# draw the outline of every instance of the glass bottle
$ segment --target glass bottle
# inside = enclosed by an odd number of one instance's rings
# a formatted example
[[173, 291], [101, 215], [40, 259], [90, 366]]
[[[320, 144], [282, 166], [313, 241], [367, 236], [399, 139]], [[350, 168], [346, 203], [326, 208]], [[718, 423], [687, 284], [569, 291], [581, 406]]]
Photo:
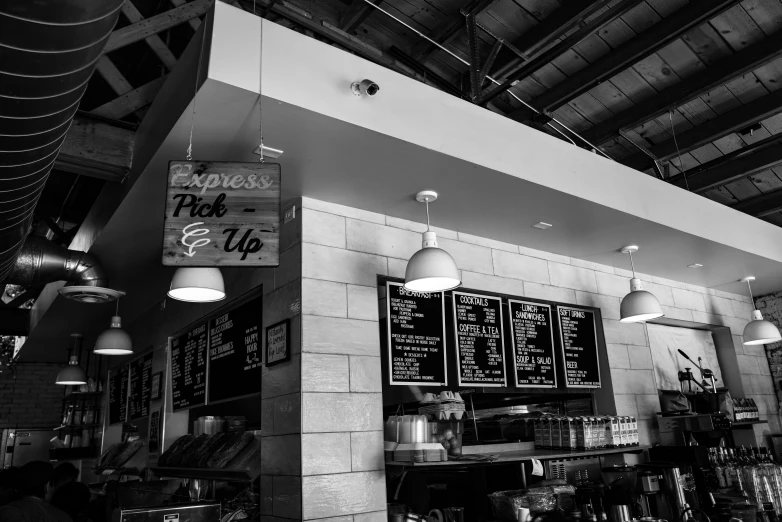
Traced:
[[716, 487], [720, 489], [728, 487], [726, 482], [725, 471], [725, 467], [720, 463], [718, 455], [717, 448], [709, 448], [709, 460], [713, 471], [715, 476]]
[[738, 489], [743, 489], [743, 482], [738, 471], [734, 453], [732, 448], [725, 449], [726, 473], [726, 479], [727, 487], [732, 487]]

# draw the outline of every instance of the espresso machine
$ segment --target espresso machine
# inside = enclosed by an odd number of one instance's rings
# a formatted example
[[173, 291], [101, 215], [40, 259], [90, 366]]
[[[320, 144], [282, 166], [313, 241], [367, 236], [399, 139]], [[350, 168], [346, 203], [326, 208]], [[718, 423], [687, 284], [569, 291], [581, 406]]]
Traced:
[[[672, 521], [687, 520], [692, 517], [683, 515], [692, 515], [692, 511], [700, 511], [700, 504], [697, 491], [695, 478], [690, 465], [682, 462], [656, 462], [652, 461], [637, 466], [647, 478], [650, 473], [657, 478], [656, 485], [660, 493], [642, 491], [646, 501], [646, 508], [650, 511], [645, 515]], [[649, 483], [654, 482], [650, 478]]]
[[636, 467], [623, 465], [603, 468], [601, 473], [605, 486], [605, 495], [604, 500], [609, 522], [628, 522], [638, 517], [637, 509], [636, 494], [637, 472]]

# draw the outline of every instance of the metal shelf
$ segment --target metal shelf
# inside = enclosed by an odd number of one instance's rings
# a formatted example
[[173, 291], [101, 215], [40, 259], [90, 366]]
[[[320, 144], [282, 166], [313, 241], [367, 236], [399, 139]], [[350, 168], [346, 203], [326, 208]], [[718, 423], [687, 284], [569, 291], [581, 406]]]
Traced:
[[651, 447], [647, 445], [616, 448], [607, 448], [595, 450], [579, 451], [535, 449], [515, 451], [499, 452], [493, 454], [496, 458], [489, 460], [452, 460], [441, 462], [425, 462], [419, 463], [395, 461], [386, 461], [386, 466], [412, 467], [419, 468], [456, 466], [485, 466], [515, 462], [528, 461], [533, 459], [542, 460], [551, 460], [569, 458], [590, 457], [614, 454], [632, 453], [637, 454]]
[[54, 428], [54, 431], [66, 430], [83, 429], [91, 429], [96, 428], [102, 426], [99, 424], [74, 424], [70, 425], [64, 425]]
[[92, 399], [100, 397], [103, 392], [94, 391], [96, 392], [73, 392], [63, 397], [63, 402], [68, 401], [86, 399]]
[[738, 422], [731, 422], [731, 429], [738, 429], [746, 427], [750, 427], [754, 425], [762, 424], [766, 424], [769, 422], [766, 420], [761, 420], [744, 421]]
[[152, 467], [151, 469], [155, 475], [161, 478], [165, 477], [180, 478], [190, 478], [234, 482], [239, 482], [250, 483], [257, 477], [252, 476], [248, 470], [208, 469], [196, 468], [160, 467]]

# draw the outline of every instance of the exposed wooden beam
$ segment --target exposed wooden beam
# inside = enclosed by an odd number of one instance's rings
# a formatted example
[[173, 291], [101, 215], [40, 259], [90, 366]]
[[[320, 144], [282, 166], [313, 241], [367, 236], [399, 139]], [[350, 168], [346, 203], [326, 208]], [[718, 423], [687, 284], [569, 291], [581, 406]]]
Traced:
[[685, 172], [686, 178], [681, 174], [671, 177], [669, 182], [696, 193], [702, 193], [708, 190], [763, 171], [778, 165], [782, 164], [782, 135], [776, 135], [717, 159]]
[[778, 190], [773, 192], [765, 194], [742, 201], [730, 206], [734, 209], [757, 217], [763, 217], [776, 212], [782, 211], [782, 191]]
[[[202, 21], [198, 18], [193, 18], [188, 21], [188, 23], [194, 31], [197, 31]], [[175, 7], [183, 6], [188, 0], [170, 0], [172, 5]]]
[[122, 95], [134, 89], [125, 76], [118, 69], [108, 56], [104, 55], [99, 60], [96, 67], [97, 71], [109, 85], [114, 92], [118, 95]]
[[621, 0], [620, 2], [596, 17], [587, 24], [582, 26], [576, 31], [553, 46], [548, 48], [544, 51], [531, 55], [529, 60], [512, 72], [507, 73], [507, 78], [502, 84], [485, 93], [476, 103], [482, 105], [494, 99], [508, 89], [517, 81], [530, 75], [599, 30], [600, 28], [621, 16], [644, 1], [642, 0]]
[[[529, 56], [536, 54], [574, 28], [585, 25], [585, 20], [599, 10], [605, 7], [612, 0], [569, 0], [544, 19], [521, 36], [511, 43], [519, 50]], [[499, 55], [497, 61], [497, 67], [494, 73], [496, 77], [502, 78], [522, 62], [521, 58], [509, 49], [505, 49]]]
[[[739, 0], [708, 0], [686, 4], [669, 17], [663, 19], [648, 29], [546, 91], [534, 99], [529, 103], [540, 111], [552, 111], [584, 93], [601, 82], [610, 78], [660, 49], [693, 28], [706, 22], [739, 2]], [[527, 108], [510, 114], [511, 118], [522, 121], [532, 114]]]
[[[145, 39], [146, 43], [166, 68], [167, 70], [172, 71], [177, 62], [177, 59], [160, 37], [156, 33]], [[133, 4], [131, 0], [126, 0], [122, 7], [122, 12], [125, 16], [132, 24], [140, 22], [144, 20], [143, 16]]]
[[91, 111], [91, 114], [111, 119], [120, 119], [152, 103], [155, 96], [162, 86], [168, 75], [164, 75], [111, 101], [104, 104]]
[[158, 33], [186, 22], [207, 12], [214, 0], [194, 0], [178, 7], [124, 27], [113, 32], [110, 37], [104, 52], [108, 53], [142, 40]]
[[[494, 0], [471, 0], [461, 9], [453, 12], [442, 19], [429, 36], [433, 40], [442, 45], [446, 44], [460, 32], [465, 26], [464, 13], [471, 13], [477, 16], [481, 12], [490, 6]], [[436, 45], [425, 39], [421, 39], [419, 43], [414, 46], [411, 52], [412, 57], [417, 61], [425, 62], [428, 57], [437, 49]]]
[[655, 96], [607, 119], [582, 133], [584, 137], [594, 143], [599, 144], [618, 136], [620, 130], [634, 128], [643, 123], [659, 116], [731, 80], [755, 69], [777, 58], [782, 56], [782, 38], [767, 38], [711, 65], [701, 72], [662, 91]]
[[135, 132], [132, 126], [108, 121], [79, 112], [75, 118], [62, 145], [53, 169], [120, 183], [128, 173], [131, 167]]
[[[670, 139], [650, 147], [647, 151], [654, 157], [662, 161], [669, 160], [677, 155], [677, 144], [680, 153], [688, 152], [727, 135], [739, 131], [777, 114], [782, 113], [782, 90], [778, 90], [736, 108], [711, 120], [697, 125], [691, 129], [676, 135], [676, 141]], [[621, 162], [627, 166], [643, 171], [653, 166], [654, 162], [647, 154], [639, 153]]]
[[[353, 0], [344, 11], [340, 17], [338, 25], [338, 28], [348, 33], [351, 33], [357, 29], [369, 16], [372, 12], [375, 9], [363, 0]], [[381, 0], [371, 0], [376, 5], [380, 4]]]

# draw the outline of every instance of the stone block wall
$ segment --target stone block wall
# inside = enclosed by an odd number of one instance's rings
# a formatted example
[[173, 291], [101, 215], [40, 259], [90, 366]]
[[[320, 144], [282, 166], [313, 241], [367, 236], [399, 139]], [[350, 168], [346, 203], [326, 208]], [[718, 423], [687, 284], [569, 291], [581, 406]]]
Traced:
[[[757, 347], [744, 347], [747, 348], [754, 348], [754, 351], [765, 360], [764, 364], [759, 362], [759, 365], [768, 364], [772, 378], [773, 391], [778, 400], [782, 400], [782, 343], [775, 343], [773, 344]], [[778, 328], [782, 328], [782, 291], [757, 298], [755, 302], [756, 307], [763, 315], [765, 319], [775, 324]]]
[[[420, 247], [425, 224], [302, 197], [302, 458], [302, 482], [303, 520], [384, 521], [386, 497], [383, 464], [381, 375], [377, 275], [403, 277], [407, 261]], [[616, 404], [600, 406], [601, 411], [639, 417], [640, 443], [647, 444], [658, 441], [655, 414], [660, 409], [646, 325], [619, 323], [619, 301], [629, 290], [629, 271], [462, 233], [435, 228], [440, 245], [455, 258], [465, 288], [599, 307], [602, 313]], [[760, 364], [756, 351], [743, 348], [740, 337], [752, 310], [750, 298], [641, 274], [646, 289], [656, 294], [669, 318], [729, 327], [743, 372], [744, 388], [760, 392], [770, 378], [768, 367]], [[775, 403], [765, 405], [762, 415], [776, 412]]]
[[60, 425], [62, 420], [62, 401], [65, 387], [56, 385], [55, 380], [62, 365], [54, 363], [17, 363], [13, 373], [6, 368], [0, 376], [0, 428], [48, 428], [52, 429]]

